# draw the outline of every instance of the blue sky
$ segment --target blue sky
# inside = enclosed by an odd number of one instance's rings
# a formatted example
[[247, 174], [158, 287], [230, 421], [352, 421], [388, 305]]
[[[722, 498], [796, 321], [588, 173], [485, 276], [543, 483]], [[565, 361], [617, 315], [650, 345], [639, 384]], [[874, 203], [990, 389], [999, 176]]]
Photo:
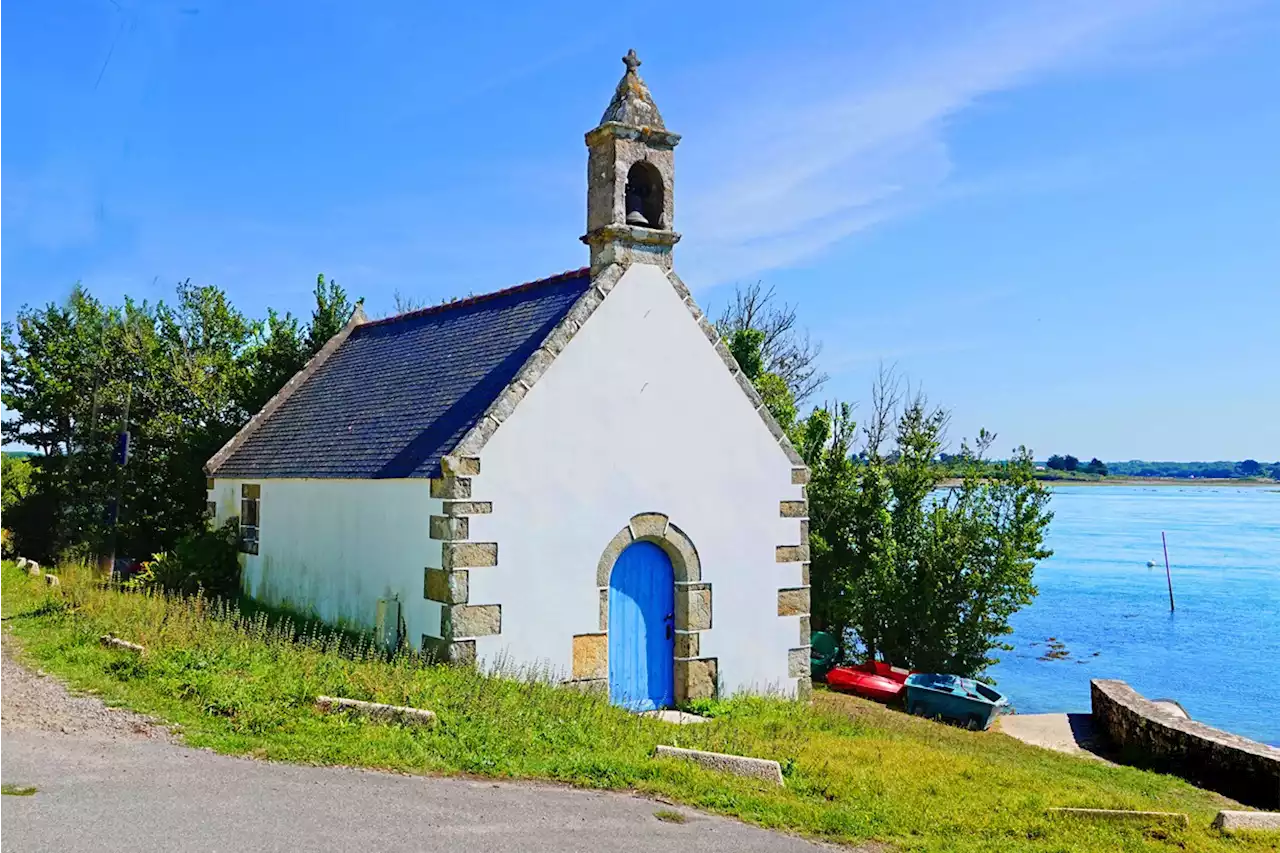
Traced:
[[316, 273], [333, 275], [376, 314], [390, 312], [396, 290], [427, 302], [505, 286], [585, 264], [585, 132], [599, 120], [631, 46], [669, 127], [685, 135], [676, 157], [677, 270], [713, 312], [741, 281], [774, 284], [825, 348], [826, 396], [862, 400], [880, 362], [892, 363], [953, 412], [952, 438], [995, 429], [999, 444], [1113, 459], [1280, 458], [1280, 6], [1262, 0], [779, 4], [499, 4], [30, 0], [6, 3], [3, 33], [3, 311], [9, 320], [22, 304], [61, 299], [77, 280], [105, 299], [166, 297], [180, 278], [220, 285], [251, 315], [272, 307], [306, 313]]

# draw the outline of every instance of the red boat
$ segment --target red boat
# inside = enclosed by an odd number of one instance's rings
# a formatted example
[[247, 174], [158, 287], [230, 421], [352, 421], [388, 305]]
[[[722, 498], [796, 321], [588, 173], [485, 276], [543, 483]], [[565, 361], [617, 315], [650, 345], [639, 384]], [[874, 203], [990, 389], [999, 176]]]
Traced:
[[905, 681], [912, 672], [878, 661], [870, 661], [865, 663], [832, 668], [827, 674], [826, 681], [830, 688], [837, 691], [853, 693], [880, 702], [893, 703], [901, 700], [905, 687]]

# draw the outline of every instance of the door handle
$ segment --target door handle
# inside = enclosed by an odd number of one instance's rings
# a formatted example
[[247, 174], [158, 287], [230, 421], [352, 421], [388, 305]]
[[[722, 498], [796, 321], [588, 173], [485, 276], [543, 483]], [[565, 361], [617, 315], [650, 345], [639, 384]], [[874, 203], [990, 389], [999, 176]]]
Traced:
[[674, 636], [673, 614], [669, 613], [664, 617], [665, 631], [665, 638], [668, 640], [672, 640]]

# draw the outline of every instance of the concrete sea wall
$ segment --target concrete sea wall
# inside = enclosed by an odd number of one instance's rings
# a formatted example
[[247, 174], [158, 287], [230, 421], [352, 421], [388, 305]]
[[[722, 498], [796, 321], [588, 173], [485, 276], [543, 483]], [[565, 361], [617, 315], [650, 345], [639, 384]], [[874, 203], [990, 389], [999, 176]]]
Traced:
[[1143, 697], [1123, 681], [1096, 679], [1091, 681], [1092, 718], [1095, 729], [1128, 763], [1178, 775], [1199, 786], [1214, 790], [1241, 802], [1263, 808], [1280, 808], [1280, 750], [1185, 718]]

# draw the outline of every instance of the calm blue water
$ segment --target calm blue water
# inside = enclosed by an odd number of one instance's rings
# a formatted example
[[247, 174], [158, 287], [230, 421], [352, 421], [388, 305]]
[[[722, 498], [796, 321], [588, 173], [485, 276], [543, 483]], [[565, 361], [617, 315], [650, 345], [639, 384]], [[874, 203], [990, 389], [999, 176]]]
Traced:
[[[1035, 578], [1040, 594], [1032, 605], [1012, 617], [1014, 651], [997, 653], [1003, 660], [988, 672], [1020, 713], [1089, 711], [1091, 677], [1124, 679], [1146, 697], [1178, 699], [1195, 720], [1280, 747], [1280, 491], [1274, 488], [1065, 486], [1054, 489], [1049, 544], [1056, 554], [1037, 568]], [[1176, 611], [1170, 614], [1160, 531], [1167, 532]], [[1066, 644], [1069, 659], [1040, 661], [1050, 636]]]

